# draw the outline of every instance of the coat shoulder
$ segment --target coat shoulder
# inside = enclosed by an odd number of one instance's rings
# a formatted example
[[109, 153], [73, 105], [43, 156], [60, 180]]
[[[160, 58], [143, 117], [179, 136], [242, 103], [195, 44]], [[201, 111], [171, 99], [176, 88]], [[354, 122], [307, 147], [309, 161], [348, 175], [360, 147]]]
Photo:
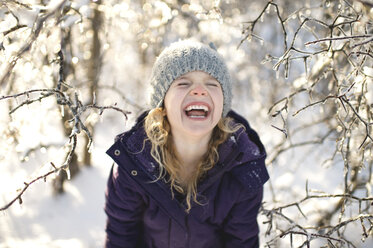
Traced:
[[229, 117], [233, 118], [235, 122], [242, 124], [245, 128], [245, 132], [240, 134], [236, 137], [237, 141], [237, 145], [236, 149], [239, 149], [241, 152], [236, 160], [239, 160], [236, 166], [232, 168], [231, 172], [234, 177], [246, 190], [250, 194], [255, 194], [262, 188], [265, 183], [269, 179], [269, 175], [265, 164], [266, 152], [264, 146], [261, 141], [256, 131], [252, 129], [247, 120], [233, 111], [230, 111], [228, 115]]
[[269, 177], [269, 175], [267, 169], [266, 169], [264, 161], [258, 160], [256, 161], [251, 161], [238, 166], [234, 168], [231, 172], [234, 177], [244, 188], [249, 195], [254, 194], [263, 187], [264, 184], [268, 181]]

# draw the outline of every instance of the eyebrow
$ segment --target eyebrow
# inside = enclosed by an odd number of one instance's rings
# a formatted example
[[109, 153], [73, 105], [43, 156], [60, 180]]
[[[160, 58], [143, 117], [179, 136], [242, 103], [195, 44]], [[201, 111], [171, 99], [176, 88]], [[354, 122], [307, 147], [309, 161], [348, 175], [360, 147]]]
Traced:
[[187, 79], [188, 79], [188, 77], [182, 76], [179, 77], [174, 80]]

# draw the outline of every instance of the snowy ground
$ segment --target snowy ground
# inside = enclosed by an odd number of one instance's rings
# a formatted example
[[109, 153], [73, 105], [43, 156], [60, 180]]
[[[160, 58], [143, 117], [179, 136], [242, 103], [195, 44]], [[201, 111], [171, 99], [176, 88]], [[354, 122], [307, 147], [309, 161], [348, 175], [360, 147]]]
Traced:
[[[75, 178], [65, 184], [66, 193], [57, 197], [52, 194], [50, 182], [45, 183], [41, 182], [31, 186], [23, 198], [24, 203], [21, 206], [17, 203], [8, 210], [0, 214], [0, 248], [36, 247], [40, 248], [47, 247], [53, 248], [64, 247], [88, 248], [103, 247], [105, 219], [105, 215], [103, 210], [106, 179], [109, 172], [111, 163], [102, 150], [98, 147], [94, 153], [94, 158], [95, 162], [92, 168], [83, 168], [80, 174]], [[2, 173], [1, 177], [10, 176], [6, 173]], [[6, 186], [4, 184], [0, 184], [2, 188]]]

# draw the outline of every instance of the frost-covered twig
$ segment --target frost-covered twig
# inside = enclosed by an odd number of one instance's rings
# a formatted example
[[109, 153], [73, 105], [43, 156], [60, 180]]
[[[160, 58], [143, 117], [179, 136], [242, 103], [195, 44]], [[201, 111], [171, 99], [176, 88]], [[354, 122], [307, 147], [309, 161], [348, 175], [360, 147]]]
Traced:
[[62, 0], [57, 6], [56, 8], [48, 12], [42, 16], [38, 18], [35, 24], [33, 31], [25, 43], [16, 53], [9, 62], [4, 70], [3, 74], [0, 78], [0, 87], [7, 82], [7, 81], [19, 59], [28, 51], [30, 50], [34, 42], [38, 37], [40, 33], [43, 28], [46, 21], [55, 14], [59, 12], [64, 6], [67, 2], [67, 0]]
[[293, 237], [296, 235], [298, 235], [306, 237], [306, 241], [301, 245], [300, 244], [299, 248], [306, 246], [311, 248], [310, 244], [312, 240], [320, 238], [327, 240], [330, 242], [333, 241], [335, 241], [341, 244], [342, 246], [344, 243], [348, 243], [352, 244], [351, 242], [347, 241], [344, 239], [331, 237], [330, 235], [321, 234], [317, 233], [311, 233], [307, 231], [303, 231], [287, 230], [280, 235], [280, 238], [284, 238], [286, 236], [291, 236], [291, 244], [293, 247]]
[[46, 178], [51, 175], [58, 172], [61, 168], [62, 167], [58, 167], [58, 168], [54, 166], [55, 169], [50, 171], [49, 172], [37, 177], [29, 182], [28, 183], [24, 182], [24, 186], [22, 189], [15, 198], [8, 203], [2, 207], [1, 206], [0, 211], [2, 211], [6, 210], [11, 206], [18, 200], [21, 205], [23, 203], [22, 196], [28, 188], [30, 186], [34, 183], [38, 181], [44, 179], [42, 180], [46, 181]]
[[21, 190], [16, 197], [7, 204], [4, 206], [0, 208], [0, 211], [3, 211], [7, 209], [11, 206], [18, 200], [21, 205], [23, 203], [22, 196], [31, 185], [36, 182], [42, 179], [46, 182], [47, 177], [53, 174], [57, 173], [62, 169], [66, 171], [69, 176], [69, 165], [71, 161], [77, 145], [77, 134], [73, 133], [70, 138], [71, 147], [69, 151], [68, 155], [65, 161], [61, 166], [57, 167], [55, 166], [53, 162], [49, 163], [53, 166], [54, 169], [42, 175], [37, 177], [29, 182], [28, 183], [24, 182], [24, 186]]
[[285, 21], [286, 20], [281, 17], [279, 8], [277, 4], [271, 1], [269, 1], [265, 6], [261, 12], [254, 21], [245, 22], [249, 24], [242, 32], [245, 36], [240, 42], [238, 46], [238, 48], [246, 41], [251, 39], [252, 37], [256, 37], [261, 38], [254, 34], [254, 29], [256, 25], [263, 17], [266, 13], [267, 10], [271, 8], [271, 6], [274, 6], [276, 14], [277, 17], [281, 25], [284, 38], [283, 37], [284, 46], [284, 50], [287, 50], [287, 32], [284, 25]]
[[[371, 41], [372, 40], [372, 36], [370, 35], [357, 35], [353, 36], [349, 36], [339, 37], [325, 38], [313, 41], [307, 42], [306, 41], [305, 45], [317, 44], [316, 43], [328, 41], [348, 40], [356, 39], [367, 38], [371, 38], [367, 40], [369, 41], [364, 41], [367, 43]], [[358, 44], [352, 47], [360, 46], [366, 43], [361, 43], [363, 44]]]
[[[274, 224], [275, 218], [282, 219], [290, 223], [290, 225], [287, 230], [282, 231], [281, 234], [266, 243], [268, 244], [272, 243], [277, 238], [283, 238], [286, 236], [290, 236], [291, 244], [293, 248], [293, 239], [295, 235], [305, 236], [306, 240], [300, 247], [307, 245], [308, 248], [312, 240], [321, 238], [328, 240], [328, 242], [336, 241], [342, 244], [347, 243], [353, 247], [355, 247], [352, 242], [341, 236], [335, 237], [333, 235], [346, 226], [351, 223], [360, 221], [363, 230], [364, 230], [363, 234], [366, 238], [369, 235], [365, 226], [363, 220], [373, 221], [373, 214], [359, 214], [359, 215], [340, 222], [334, 225], [324, 226], [319, 226], [317, 225], [313, 226], [309, 225], [305, 226], [299, 224], [283, 213], [284, 210], [291, 207], [296, 207], [303, 217], [307, 219], [307, 218], [300, 206], [302, 203], [315, 198], [348, 198], [353, 199], [359, 202], [366, 202], [370, 205], [373, 200], [373, 197], [360, 198], [355, 196], [342, 194], [327, 194], [311, 195], [307, 194], [307, 196], [299, 201], [282, 206], [270, 209], [266, 209], [262, 208], [261, 211], [268, 219], [264, 224], [268, 224], [267, 235], [269, 235]], [[368, 229], [370, 231], [373, 227], [372, 221]], [[310, 232], [310, 230], [318, 231], [316, 232]]]
[[47, 94], [46, 95], [50, 96], [50, 93], [58, 95], [58, 94], [63, 95], [65, 94], [61, 91], [53, 89], [43, 88], [45, 89], [35, 89], [29, 90], [15, 94], [11, 95], [7, 95], [3, 96], [0, 97], [0, 101], [3, 100], [14, 98], [17, 98], [21, 96], [28, 96], [33, 93], [41, 93], [41, 95]]
[[[273, 211], [277, 211], [281, 212], [286, 208], [292, 207], [295, 206], [299, 209], [300, 209], [300, 205], [305, 202], [312, 199], [323, 198], [343, 198], [357, 201], [360, 205], [363, 202], [367, 202], [365, 203], [369, 204], [373, 203], [373, 196], [371, 197], [359, 197], [349, 194], [310, 194], [307, 191], [307, 195], [302, 199], [298, 201], [294, 202], [278, 207], [272, 209]], [[305, 216], [304, 214], [301, 215]]]
[[5, 36], [12, 32], [13, 32], [21, 28], [24, 28], [28, 26], [26, 25], [21, 25], [19, 24], [11, 28], [6, 31], [3, 32], [4, 37]]
[[144, 106], [142, 106], [134, 101], [130, 99], [122, 93], [120, 89], [114, 85], [100, 85], [99, 84], [98, 89], [106, 89], [110, 90], [114, 93], [118, 94], [124, 102], [126, 102], [133, 107], [134, 107], [139, 111], [143, 111], [145, 110]]

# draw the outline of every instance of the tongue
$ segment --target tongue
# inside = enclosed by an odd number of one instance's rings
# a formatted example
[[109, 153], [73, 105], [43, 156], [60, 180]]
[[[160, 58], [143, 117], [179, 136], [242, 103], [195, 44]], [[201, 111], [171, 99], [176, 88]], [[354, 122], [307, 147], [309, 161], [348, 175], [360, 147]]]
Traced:
[[201, 110], [190, 110], [192, 111], [188, 111], [187, 114], [189, 116], [205, 116], [205, 111]]

